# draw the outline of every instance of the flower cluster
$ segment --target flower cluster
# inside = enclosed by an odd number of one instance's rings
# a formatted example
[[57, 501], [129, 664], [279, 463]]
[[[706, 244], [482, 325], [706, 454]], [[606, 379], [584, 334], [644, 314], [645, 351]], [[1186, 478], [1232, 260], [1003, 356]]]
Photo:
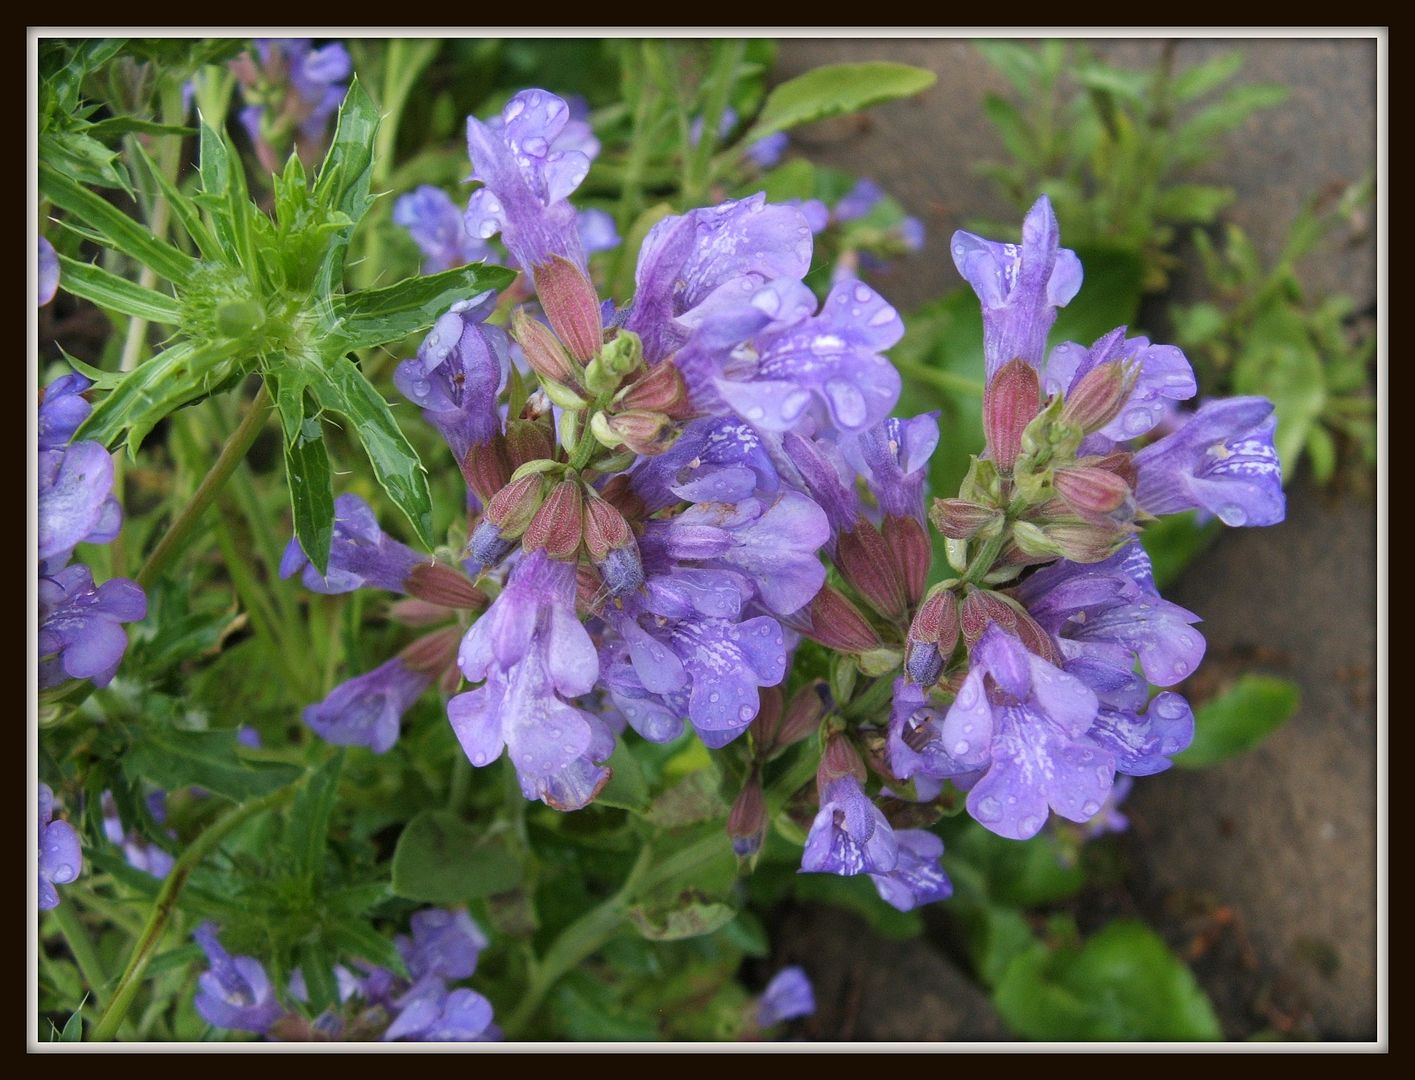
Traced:
[[54, 909], [61, 901], [55, 886], [71, 883], [77, 878], [82, 866], [82, 857], [79, 837], [75, 829], [66, 820], [54, 818], [54, 796], [50, 786], [40, 782], [38, 794], [38, 906], [40, 911]]
[[240, 85], [245, 104], [238, 114], [263, 167], [276, 172], [292, 144], [307, 166], [316, 162], [330, 123], [345, 95], [352, 70], [351, 58], [343, 45], [336, 42], [316, 49], [310, 39], [255, 39], [256, 54], [244, 53], [229, 64]]
[[[496, 1041], [501, 1038], [486, 997], [469, 988], [450, 985], [473, 975], [488, 938], [464, 911], [432, 908], [413, 913], [409, 936], [398, 935], [394, 943], [410, 977], [403, 978], [384, 968], [366, 964], [359, 975], [341, 965], [335, 968], [340, 1006], [311, 1020], [284, 1005], [263, 964], [255, 957], [229, 955], [212, 923], [203, 923], [192, 935], [207, 956], [208, 968], [198, 979], [195, 1001], [196, 1012], [213, 1027], [259, 1034], [276, 1041], [389, 1041], [447, 1042]], [[303, 973], [298, 967], [291, 975], [286, 998], [304, 1004], [310, 999]]]
[[128, 644], [122, 624], [139, 620], [146, 616], [146, 596], [135, 582], [119, 577], [97, 585], [88, 566], [70, 561], [80, 543], [108, 543], [118, 536], [123, 513], [112, 492], [114, 477], [112, 458], [100, 443], [70, 440], [91, 409], [82, 394], [92, 384], [84, 377], [73, 373], [57, 380], [41, 391], [38, 420], [39, 688], [51, 688], [70, 678], [88, 679], [101, 688], [111, 682]]

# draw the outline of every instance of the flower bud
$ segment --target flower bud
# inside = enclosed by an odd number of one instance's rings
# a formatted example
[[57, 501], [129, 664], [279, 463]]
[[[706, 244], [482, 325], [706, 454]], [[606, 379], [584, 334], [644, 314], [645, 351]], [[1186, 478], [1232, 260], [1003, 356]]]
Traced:
[[1053, 638], [1026, 611], [1016, 611], [1016, 635], [1025, 648], [1055, 666], [1061, 666], [1063, 658]]
[[451, 626], [419, 637], [397, 655], [411, 671], [436, 677], [440, 675], [449, 667], [454, 667], [463, 632], [459, 626]]
[[759, 690], [759, 705], [757, 714], [749, 726], [756, 760], [765, 760], [776, 745], [781, 726], [784, 709], [783, 697], [780, 687], [764, 687]]
[[536, 319], [526, 314], [525, 309], [517, 307], [512, 317], [512, 335], [521, 348], [533, 370], [544, 380], [566, 384], [576, 381], [576, 374], [563, 347], [550, 328]]
[[963, 635], [970, 649], [981, 638], [988, 625], [995, 623], [1011, 633], [1016, 631], [1018, 612], [999, 595], [970, 585], [962, 606], [960, 622]]
[[838, 539], [834, 560], [844, 578], [875, 611], [886, 618], [893, 619], [903, 616], [906, 604], [903, 584], [896, 571], [888, 549], [881, 534], [867, 519], [859, 517], [851, 531], [841, 533]]
[[765, 834], [766, 816], [765, 800], [760, 777], [754, 768], [733, 804], [727, 822], [727, 831], [736, 854], [744, 858], [755, 854], [760, 848]]
[[414, 627], [433, 626], [444, 624], [449, 620], [451, 613], [446, 606], [415, 598], [407, 598], [394, 602], [388, 609], [389, 618], [402, 625]]
[[596, 394], [608, 393], [619, 389], [624, 380], [638, 370], [643, 364], [642, 342], [638, 335], [630, 331], [619, 330], [612, 339], [604, 344], [595, 358], [586, 368], [586, 386]]
[[1115, 473], [1098, 467], [1077, 465], [1056, 470], [1053, 481], [1056, 490], [1074, 511], [1086, 517], [1104, 516], [1114, 513], [1129, 504], [1133, 510], [1133, 496], [1129, 485]]
[[784, 712], [776, 741], [778, 748], [785, 748], [817, 733], [823, 718], [831, 706], [830, 695], [824, 680], [816, 679], [803, 686], [793, 695]]
[[926, 688], [936, 683], [956, 646], [959, 634], [959, 618], [958, 607], [953, 592], [946, 588], [936, 586], [916, 612], [907, 636], [905, 663], [906, 673], [913, 682]]
[[583, 527], [583, 506], [581, 485], [578, 480], [566, 478], [554, 487], [531, 521], [522, 539], [523, 549], [528, 552], [543, 549], [551, 558], [570, 559], [574, 557], [581, 543]]
[[639, 520], [647, 516], [647, 508], [642, 499], [634, 490], [631, 478], [627, 475], [621, 474], [610, 478], [598, 492], [599, 496], [615, 508], [629, 520]]
[[1014, 527], [1014, 539], [1019, 549], [1027, 555], [1039, 556], [1044, 555], [1058, 556], [1080, 563], [1092, 563], [1102, 561], [1116, 552], [1129, 536], [1133, 535], [1134, 529], [1114, 523], [1079, 521], [1060, 521], [1041, 525], [1028, 522], [1018, 522]]
[[837, 590], [827, 584], [818, 593], [810, 606], [809, 617], [811, 624], [808, 636], [828, 648], [847, 653], [864, 653], [882, 644], [878, 635], [858, 609]]
[[469, 447], [461, 463], [461, 470], [469, 488], [483, 504], [489, 500], [507, 484], [514, 467], [508, 455], [507, 443], [499, 433], [486, 442]]
[[984, 531], [994, 531], [995, 523], [1001, 523], [1003, 512], [995, 508], [955, 498], [936, 498], [929, 512], [930, 521], [939, 532], [951, 539], [968, 539]]
[[1028, 424], [1037, 414], [1040, 404], [1040, 383], [1036, 370], [1020, 358], [1006, 364], [996, 372], [984, 393], [983, 412], [984, 429], [988, 448], [998, 471], [1009, 475], [1022, 448], [1022, 434]]
[[918, 603], [924, 592], [933, 555], [931, 544], [923, 526], [914, 516], [886, 515], [883, 522], [883, 537], [898, 575], [903, 583], [907, 605], [911, 607]]
[[1109, 424], [1118, 414], [1132, 392], [1139, 372], [1137, 366], [1117, 360], [1099, 364], [1084, 375], [1068, 392], [1061, 416], [1063, 422], [1078, 427], [1086, 434], [1094, 433]]
[[554, 441], [552, 433], [544, 423], [528, 420], [513, 420], [506, 424], [505, 445], [512, 469], [516, 469], [530, 461], [551, 459], [554, 455]]
[[484, 593], [474, 587], [464, 574], [440, 563], [431, 562], [417, 564], [404, 581], [404, 587], [411, 596], [447, 608], [470, 610], [481, 610], [487, 605], [488, 599]]
[[607, 425], [618, 441], [636, 453], [646, 456], [656, 455], [669, 448], [679, 433], [679, 429], [664, 413], [641, 410], [628, 410], [607, 418]]
[[529, 473], [510, 481], [489, 500], [485, 511], [483, 524], [493, 525], [503, 539], [514, 540], [524, 532], [540, 508], [544, 494], [544, 479], [541, 473]]
[[603, 343], [603, 331], [599, 301], [592, 283], [580, 268], [562, 256], [556, 255], [550, 261], [535, 268], [534, 275], [538, 298], [556, 335], [569, 351], [573, 358], [583, 364], [595, 357]]
[[670, 360], [665, 360], [650, 369], [642, 376], [618, 392], [615, 401], [624, 408], [660, 412], [677, 419], [687, 418], [692, 412], [685, 383], [675, 364]]

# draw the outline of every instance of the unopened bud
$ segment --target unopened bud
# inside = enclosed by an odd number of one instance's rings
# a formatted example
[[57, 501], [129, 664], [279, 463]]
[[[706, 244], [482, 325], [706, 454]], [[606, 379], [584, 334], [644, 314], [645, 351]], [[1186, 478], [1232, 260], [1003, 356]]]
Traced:
[[509, 458], [507, 444], [503, 437], [497, 434], [485, 443], [472, 445], [466, 452], [461, 463], [461, 471], [470, 490], [485, 504], [509, 481], [514, 466]]
[[554, 439], [551, 431], [545, 423], [529, 420], [513, 420], [506, 424], [505, 444], [512, 468], [516, 469], [531, 461], [552, 459], [554, 453]]
[[628, 523], [619, 511], [591, 490], [585, 490], [585, 503], [584, 537], [587, 550], [594, 561], [601, 562], [612, 549], [634, 544], [634, 535]]
[[545, 481], [541, 473], [528, 473], [510, 481], [489, 500], [484, 516], [486, 522], [495, 527], [500, 535], [507, 540], [514, 540], [524, 532], [539, 509], [543, 498]]
[[610, 478], [599, 491], [599, 496], [614, 507], [629, 520], [638, 520], [647, 516], [647, 508], [641, 497], [634, 490], [632, 480], [628, 475], [620, 474]]
[[413, 597], [447, 608], [470, 610], [482, 610], [489, 600], [484, 593], [474, 587], [464, 574], [440, 563], [417, 564], [403, 583], [405, 589]]
[[583, 527], [583, 506], [581, 485], [577, 479], [564, 479], [553, 488], [531, 521], [522, 539], [523, 549], [528, 552], [543, 549], [551, 558], [568, 559], [575, 557], [581, 543]]
[[550, 261], [535, 268], [534, 276], [538, 298], [556, 335], [569, 351], [572, 357], [583, 364], [595, 357], [603, 342], [603, 331], [599, 301], [592, 283], [578, 266], [561, 256], [555, 255]]
[[963, 635], [970, 648], [980, 639], [988, 626], [995, 623], [1008, 631], [1015, 631], [1017, 623], [1017, 611], [998, 594], [970, 586], [963, 602], [960, 622]]
[[479, 573], [497, 565], [506, 557], [515, 546], [515, 539], [504, 536], [500, 529], [492, 522], [484, 520], [476, 527], [469, 540], [467, 550], [468, 560]]
[[390, 618], [399, 624], [412, 627], [435, 626], [447, 623], [451, 614], [446, 606], [415, 598], [407, 598], [395, 602], [390, 605], [388, 612]]
[[526, 314], [523, 308], [517, 308], [512, 317], [512, 335], [520, 346], [532, 369], [545, 381], [570, 385], [576, 381], [576, 375], [569, 357], [551, 329], [540, 321]]
[[646, 456], [651, 456], [661, 453], [670, 447], [679, 433], [679, 428], [663, 413], [644, 410], [628, 410], [608, 417], [607, 425], [620, 442], [636, 453]]
[[1076, 426], [1087, 435], [1103, 428], [1115, 418], [1132, 393], [1138, 373], [1138, 366], [1117, 360], [1100, 364], [1084, 375], [1068, 392], [1061, 416], [1063, 422]]
[[794, 744], [813, 735], [819, 730], [822, 719], [831, 707], [830, 695], [824, 680], [816, 679], [802, 687], [794, 694], [785, 709], [776, 742], [777, 747], [783, 748]]
[[641, 377], [621, 390], [616, 397], [616, 402], [624, 408], [660, 412], [674, 418], [683, 419], [691, 414], [686, 385], [675, 364], [670, 360], [665, 360], [652, 367]]
[[603, 345], [595, 359], [590, 362], [586, 369], [586, 385], [593, 393], [602, 394], [616, 391], [625, 380], [643, 365], [642, 341], [634, 332], [621, 330], [608, 342]]
[[860, 517], [851, 531], [841, 533], [838, 539], [834, 560], [844, 578], [875, 611], [886, 618], [893, 619], [903, 615], [906, 605], [903, 583], [896, 571], [884, 538], [871, 522]]
[[1109, 515], [1129, 504], [1133, 505], [1133, 496], [1129, 485], [1116, 473], [1099, 468], [1087, 466], [1075, 466], [1059, 469], [1054, 473], [1053, 483], [1057, 491], [1075, 512], [1088, 517]]
[[1003, 517], [1002, 510], [956, 498], [936, 498], [929, 512], [930, 520], [938, 531], [950, 539], [969, 539], [985, 531], [994, 532]]
[[1023, 553], [1034, 556], [1049, 555], [1062, 557], [1078, 563], [1100, 562], [1114, 554], [1133, 533], [1133, 529], [1119, 524], [1081, 521], [1059, 521], [1040, 526], [1029, 522], [1018, 522], [1014, 528], [1014, 540]]
[[758, 713], [749, 724], [755, 756], [759, 761], [766, 760], [775, 748], [780, 731], [784, 709], [782, 690], [778, 687], [765, 687], [760, 689]]
[[912, 645], [916, 643], [934, 645], [944, 662], [951, 656], [957, 644], [960, 628], [960, 617], [955, 594], [948, 588], [936, 586], [925, 599], [912, 620], [908, 634], [908, 642]]
[[832, 782], [847, 776], [852, 776], [863, 784], [867, 778], [866, 768], [858, 752], [848, 737], [841, 733], [835, 733], [828, 741], [817, 772], [817, 781], [822, 789]]
[[760, 849], [765, 833], [766, 807], [761, 781], [757, 772], [753, 770], [733, 804], [727, 822], [727, 831], [736, 854], [744, 858], [753, 855]]
[[1027, 649], [1055, 666], [1061, 666], [1063, 658], [1053, 638], [1025, 610], [1016, 613], [1016, 624], [1015, 631], [1018, 638]]
[[911, 641], [907, 646], [905, 670], [910, 680], [916, 684], [927, 688], [935, 684], [942, 673], [945, 661], [937, 645], [931, 642]]
[[878, 635], [858, 609], [837, 590], [827, 584], [817, 594], [810, 607], [809, 617], [812, 626], [807, 635], [828, 648], [847, 653], [864, 653], [882, 644]]
[[924, 592], [933, 556], [932, 547], [922, 524], [914, 516], [898, 516], [890, 514], [885, 516], [883, 524], [883, 536], [896, 570], [904, 585], [907, 606], [916, 605]]
[[1040, 404], [1040, 383], [1036, 370], [1020, 358], [1006, 364], [996, 372], [984, 393], [983, 418], [987, 445], [998, 470], [1004, 474], [1010, 473], [1021, 451], [1023, 431], [1037, 414]]
[[460, 627], [451, 626], [417, 638], [397, 655], [410, 670], [435, 677], [439, 676], [449, 667], [454, 667], [463, 632]]

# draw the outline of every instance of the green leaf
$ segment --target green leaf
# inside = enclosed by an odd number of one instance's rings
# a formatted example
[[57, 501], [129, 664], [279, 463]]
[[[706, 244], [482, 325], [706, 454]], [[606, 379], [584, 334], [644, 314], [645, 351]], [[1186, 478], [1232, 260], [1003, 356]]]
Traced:
[[1235, 365], [1233, 375], [1233, 391], [1238, 394], [1264, 396], [1273, 402], [1278, 422], [1274, 442], [1286, 481], [1295, 474], [1301, 450], [1327, 403], [1326, 378], [1321, 359], [1307, 338], [1306, 324], [1301, 310], [1283, 306], [1271, 309], [1258, 318], [1251, 329], [1248, 348]]
[[309, 776], [299, 790], [288, 815], [284, 843], [293, 861], [293, 872], [312, 880], [320, 878], [326, 856], [330, 817], [336, 800], [339, 777], [346, 751], [341, 747], [323, 764]]
[[426, 472], [417, 454], [397, 424], [387, 403], [348, 357], [335, 356], [311, 375], [311, 387], [319, 405], [349, 420], [366, 452], [381, 486], [413, 527], [417, 538], [426, 549], [433, 548], [431, 499]]
[[313, 201], [327, 213], [337, 211], [347, 216], [349, 225], [334, 234], [321, 268], [322, 290], [331, 293], [342, 281], [344, 260], [353, 230], [372, 204], [371, 191], [374, 149], [379, 121], [378, 108], [355, 76], [340, 107], [334, 135], [314, 185]]
[[1034, 156], [1034, 137], [1026, 120], [1015, 106], [998, 95], [990, 94], [984, 98], [984, 111], [998, 131], [1008, 152], [1020, 162], [1030, 162]]
[[1294, 713], [1300, 702], [1300, 690], [1296, 684], [1286, 679], [1250, 673], [1243, 676], [1226, 692], [1197, 709], [1195, 716], [1195, 737], [1188, 749], [1174, 757], [1175, 764], [1187, 768], [1200, 768], [1218, 763], [1253, 748]]
[[499, 266], [471, 265], [429, 275], [410, 278], [389, 287], [352, 293], [337, 299], [335, 306], [338, 326], [332, 333], [338, 339], [335, 348], [345, 352], [398, 341], [410, 335], [427, 329], [457, 301], [466, 300], [491, 289], [503, 289], [515, 279], [514, 272]]
[[205, 731], [185, 731], [156, 724], [137, 730], [135, 740], [122, 759], [123, 768], [130, 776], [145, 778], [166, 789], [197, 785], [238, 802], [267, 794], [295, 780], [301, 774], [299, 767], [284, 763], [244, 760], [237, 752], [238, 743], [235, 730]]
[[[281, 372], [273, 375], [277, 382], [276, 401], [287, 437], [284, 455], [295, 533], [303, 551], [322, 575], [327, 572], [335, 516], [331, 469], [320, 421], [305, 416], [304, 395], [300, 379]], [[289, 435], [292, 424], [296, 428], [293, 437]]]
[[400, 897], [427, 903], [450, 904], [507, 892], [521, 881], [523, 866], [508, 844], [497, 838], [487, 839], [449, 811], [424, 811], [408, 823], [399, 839], [392, 863], [392, 891]]
[[1193, 511], [1179, 514], [1169, 515], [1147, 525], [1141, 536], [1141, 541], [1151, 560], [1154, 583], [1162, 590], [1170, 583], [1199, 555], [1209, 547], [1222, 531], [1222, 525], [1214, 519], [1200, 526]]
[[39, 136], [39, 158], [67, 176], [82, 184], [120, 189], [131, 194], [131, 186], [123, 164], [116, 152], [81, 131], [45, 132]]
[[1161, 191], [1154, 205], [1155, 218], [1186, 224], [1208, 224], [1213, 222], [1221, 211], [1232, 203], [1237, 194], [1230, 188], [1201, 184], [1177, 184]]
[[86, 127], [88, 134], [96, 138], [118, 137], [127, 134], [164, 135], [173, 135], [185, 137], [197, 134], [196, 129], [180, 125], [171, 125], [145, 120], [131, 116], [117, 116], [100, 121]]
[[149, 321], [171, 326], [179, 325], [181, 318], [181, 306], [171, 297], [134, 283], [91, 264], [60, 255], [61, 283], [64, 289], [74, 295], [89, 299], [102, 308]]
[[338, 924], [327, 931], [328, 940], [339, 950], [341, 955], [348, 955], [391, 970], [399, 974], [405, 974], [406, 968], [402, 957], [393, 941], [381, 935], [365, 920], [351, 920]]
[[612, 772], [611, 778], [595, 800], [597, 804], [628, 810], [635, 813], [642, 813], [649, 804], [648, 786], [641, 766], [627, 743], [620, 740], [607, 763]]
[[194, 201], [165, 176], [162, 171], [139, 142], [133, 142], [134, 149], [146, 175], [156, 186], [179, 224], [196, 245], [205, 259], [217, 259], [222, 251], [201, 217], [200, 210]]
[[1074, 895], [1085, 885], [1085, 875], [1080, 866], [1064, 858], [1062, 849], [1052, 832], [1045, 832], [1025, 841], [1016, 841], [1000, 837], [981, 826], [969, 825], [950, 846], [950, 858], [965, 860], [986, 881], [989, 899], [1023, 907], [1033, 907], [1062, 900]]
[[109, 246], [137, 260], [168, 279], [180, 284], [188, 281], [197, 265], [196, 261], [168, 243], [157, 238], [145, 227], [123, 213], [106, 200], [91, 192], [50, 164], [41, 162], [39, 170], [39, 183], [41, 194], [74, 216], [80, 223], [97, 232]]
[[83, 1033], [82, 1010], [81, 1008], [71, 1015], [60, 1032], [58, 1042], [82, 1042]]
[[1171, 91], [1176, 98], [1182, 101], [1197, 97], [1216, 89], [1237, 74], [1245, 62], [1242, 51], [1234, 50], [1219, 55], [1203, 63], [1187, 69], [1175, 76], [1171, 84]]
[[1040, 71], [1037, 50], [1031, 46], [1004, 40], [976, 40], [973, 47], [1012, 84], [1019, 94], [1030, 96]]
[[645, 817], [647, 821], [658, 828], [673, 829], [725, 817], [729, 809], [718, 793], [718, 782], [710, 770], [700, 770], [694, 772], [655, 798]]
[[252, 209], [243, 169], [239, 157], [230, 146], [224, 135], [203, 122], [199, 132], [199, 171], [203, 191], [195, 199], [211, 216], [212, 231], [228, 262], [253, 274], [258, 270]]
[[919, 910], [900, 912], [881, 899], [867, 875], [847, 877], [821, 873], [798, 874], [793, 870], [793, 893], [800, 900], [828, 904], [859, 915], [867, 921], [875, 932], [884, 937], [897, 940], [910, 940], [922, 934], [924, 926]]
[[655, 941], [677, 941], [709, 934], [724, 926], [736, 916], [736, 910], [728, 904], [712, 901], [688, 892], [668, 907], [637, 905], [629, 909], [627, 914], [630, 921], [644, 938]]
[[917, 94], [931, 86], [936, 80], [934, 73], [920, 68], [889, 62], [825, 65], [779, 85], [770, 92], [758, 117], [742, 141], [749, 144], [768, 135], [806, 123], [850, 113], [877, 104]]
[[336, 1006], [339, 1001], [337, 978], [333, 970], [333, 957], [323, 942], [310, 941], [304, 944], [299, 951], [300, 967], [309, 997], [308, 1006], [312, 1014], [316, 1015]]
[[1278, 105], [1288, 97], [1288, 88], [1278, 84], [1253, 84], [1233, 88], [1219, 102], [1200, 111], [1187, 123], [1181, 126], [1174, 136], [1173, 151], [1179, 161], [1186, 164], [1198, 163], [1215, 151], [1214, 143], [1219, 136], [1242, 125], [1255, 112]]
[[1116, 921], [1078, 948], [1050, 951], [1040, 944], [1014, 959], [997, 985], [994, 1001], [1008, 1026], [1027, 1039], [1064, 1041], [1221, 1040], [1222, 1031], [1209, 1000], [1186, 967], [1153, 931], [1134, 921]]
[[743, 189], [742, 196], [761, 191], [765, 192], [768, 202], [781, 202], [790, 199], [808, 199], [816, 196], [816, 169], [806, 158], [793, 158], [773, 169]]

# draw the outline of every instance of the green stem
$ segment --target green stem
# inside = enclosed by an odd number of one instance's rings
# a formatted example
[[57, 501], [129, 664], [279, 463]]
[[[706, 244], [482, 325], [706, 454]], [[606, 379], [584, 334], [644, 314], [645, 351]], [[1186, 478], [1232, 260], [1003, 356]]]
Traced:
[[856, 696], [843, 712], [846, 719], [855, 719], [870, 715], [891, 698], [893, 681], [887, 678], [876, 678], [863, 693]]
[[62, 902], [52, 910], [49, 918], [61, 933], [88, 987], [96, 1006], [101, 1006], [106, 996], [109, 981], [75, 906], [71, 903]]
[[137, 583], [145, 589], [149, 588], [184, 547], [205, 512], [250, 449], [265, 423], [270, 400], [267, 386], [263, 385], [250, 405], [241, 423], [224, 445], [217, 459], [187, 503], [144, 563], [137, 577]]
[[1007, 538], [1009, 530], [1005, 528], [1000, 535], [990, 540], [986, 541], [970, 563], [967, 571], [964, 576], [964, 581], [973, 584], [981, 583], [991, 569]]
[[685, 205], [696, 205], [704, 199], [712, 180], [712, 154], [717, 144], [718, 127], [730, 97], [736, 71], [745, 51], [746, 43], [741, 38], [714, 42], [713, 62], [706, 81], [708, 88], [703, 104], [702, 127], [698, 143], [687, 156], [683, 185]]
[[984, 390], [982, 383], [964, 376], [911, 361], [893, 358], [893, 362], [903, 376], [914, 381], [927, 383], [938, 389], [953, 393], [961, 393], [981, 398]]
[[279, 806], [293, 796], [296, 785], [290, 785], [254, 801], [236, 807], [201, 833], [176, 861], [164, 880], [142, 933], [135, 944], [112, 1000], [91, 1035], [91, 1041], [109, 1041], [113, 1039], [140, 987], [143, 975], [157, 948], [176, 907], [176, 902], [192, 872], [230, 832], [252, 817]]
[[542, 961], [533, 968], [534, 974], [516, 1009], [504, 1026], [507, 1040], [516, 1040], [535, 1015], [546, 995], [558, 980], [605, 944], [617, 931], [626, 917], [629, 903], [645, 877], [652, 854], [651, 846], [645, 845], [619, 891], [565, 929], [550, 947]]

